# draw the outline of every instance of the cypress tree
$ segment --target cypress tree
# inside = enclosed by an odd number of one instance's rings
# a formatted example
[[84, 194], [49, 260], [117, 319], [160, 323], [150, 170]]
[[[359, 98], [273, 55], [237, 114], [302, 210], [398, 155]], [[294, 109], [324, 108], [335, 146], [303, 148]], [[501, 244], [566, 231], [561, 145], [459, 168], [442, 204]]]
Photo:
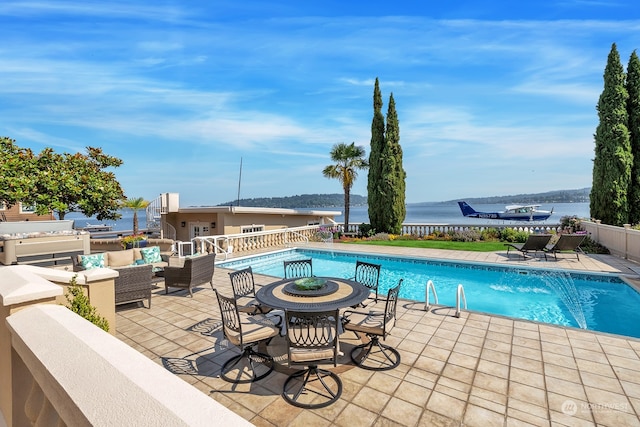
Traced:
[[371, 128], [371, 135], [368, 178], [368, 211], [369, 219], [372, 229], [379, 231], [383, 231], [385, 205], [383, 198], [384, 197], [382, 169], [382, 154], [385, 143], [384, 133], [385, 129], [384, 117], [381, 111], [383, 103], [381, 93], [379, 87], [379, 81], [376, 76], [373, 98], [373, 105], [374, 113]]
[[387, 231], [394, 234], [399, 234], [406, 215], [405, 194], [405, 183], [406, 173], [403, 168], [403, 153], [400, 144], [400, 132], [398, 119], [393, 95], [391, 92], [386, 120], [385, 145], [384, 156], [388, 169], [388, 178], [389, 187], [387, 191], [388, 213]]
[[628, 191], [631, 179], [632, 156], [628, 128], [628, 122], [627, 103], [628, 95], [625, 85], [625, 75], [615, 43], [614, 43], [609, 54], [604, 74], [604, 89], [599, 99], [597, 107], [599, 119], [599, 123], [594, 136], [595, 142], [595, 153], [593, 169], [593, 181], [590, 199], [590, 210], [591, 216], [607, 224], [620, 226], [628, 221]]
[[632, 224], [636, 224], [640, 223], [640, 61], [635, 50], [631, 55], [627, 68], [626, 87], [629, 97], [627, 103], [628, 121], [628, 125], [633, 163], [631, 174], [631, 185], [628, 193], [629, 201], [629, 217], [628, 222]]

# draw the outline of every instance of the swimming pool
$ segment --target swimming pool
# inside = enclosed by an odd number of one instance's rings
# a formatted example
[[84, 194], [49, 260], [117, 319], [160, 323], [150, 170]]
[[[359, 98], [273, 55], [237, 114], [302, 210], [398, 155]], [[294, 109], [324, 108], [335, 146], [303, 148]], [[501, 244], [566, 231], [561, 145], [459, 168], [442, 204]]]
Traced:
[[318, 276], [331, 276], [347, 278], [352, 276], [356, 260], [382, 264], [379, 293], [383, 295], [402, 278], [401, 298], [424, 302], [427, 281], [432, 280], [436, 288], [440, 305], [455, 306], [457, 284], [463, 284], [469, 310], [574, 327], [586, 327], [586, 329], [640, 338], [640, 294], [617, 276], [609, 274], [586, 273], [458, 262], [357, 253], [303, 249], [293, 249], [218, 263], [221, 268], [240, 269], [251, 266], [255, 273], [283, 277], [283, 260], [312, 258], [314, 274]]

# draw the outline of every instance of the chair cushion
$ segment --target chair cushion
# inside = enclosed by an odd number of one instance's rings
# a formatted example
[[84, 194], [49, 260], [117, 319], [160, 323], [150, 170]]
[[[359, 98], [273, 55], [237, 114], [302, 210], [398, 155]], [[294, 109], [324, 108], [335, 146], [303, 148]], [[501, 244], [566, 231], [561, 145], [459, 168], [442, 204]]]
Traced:
[[295, 348], [291, 348], [291, 362], [301, 363], [329, 359], [333, 359], [334, 355], [334, 351], [333, 348], [323, 349], [311, 349]]
[[[266, 316], [258, 314], [250, 316], [244, 313], [239, 313], [241, 322], [242, 336], [243, 343], [246, 344], [252, 343], [268, 339], [279, 334], [279, 330], [271, 319]], [[240, 345], [240, 333], [226, 329], [225, 334], [231, 343], [238, 346]]]
[[98, 253], [100, 254], [84, 255], [80, 255], [80, 264], [83, 269], [87, 270], [95, 268], [104, 268], [105, 264], [104, 253]]
[[[382, 336], [384, 333], [385, 320], [384, 311], [373, 310], [367, 313], [363, 312], [352, 312], [348, 317], [348, 322], [344, 325], [344, 329], [353, 331]], [[393, 318], [390, 318], [387, 327], [388, 332], [391, 328]]]
[[145, 262], [150, 264], [153, 263], [163, 262], [160, 253], [160, 248], [157, 246], [151, 246], [153, 247], [141, 248], [140, 251]]

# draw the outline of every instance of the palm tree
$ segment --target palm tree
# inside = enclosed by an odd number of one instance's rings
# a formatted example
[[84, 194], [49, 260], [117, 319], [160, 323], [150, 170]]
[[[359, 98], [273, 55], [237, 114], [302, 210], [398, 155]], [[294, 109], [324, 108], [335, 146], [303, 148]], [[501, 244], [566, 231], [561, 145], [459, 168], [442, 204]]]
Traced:
[[343, 187], [344, 193], [345, 215], [344, 230], [348, 232], [350, 205], [350, 192], [356, 178], [358, 169], [367, 169], [369, 163], [364, 159], [365, 151], [362, 146], [356, 146], [353, 141], [351, 144], [339, 143], [333, 146], [330, 153], [331, 160], [337, 163], [325, 167], [323, 171], [323, 175], [328, 178], [334, 178], [339, 180]]
[[130, 199], [128, 198], [122, 201], [122, 207], [132, 209], [133, 211], [133, 235], [138, 235], [138, 220], [137, 211], [141, 209], [146, 209], [150, 202], [141, 197], [139, 198]]

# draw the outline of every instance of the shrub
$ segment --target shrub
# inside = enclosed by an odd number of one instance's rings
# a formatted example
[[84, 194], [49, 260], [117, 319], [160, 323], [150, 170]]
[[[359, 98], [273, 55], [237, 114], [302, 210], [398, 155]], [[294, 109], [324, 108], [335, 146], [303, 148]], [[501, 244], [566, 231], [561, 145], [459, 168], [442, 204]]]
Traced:
[[68, 292], [65, 296], [69, 304], [67, 308], [104, 330], [108, 332], [109, 330], [109, 325], [107, 320], [96, 312], [96, 308], [89, 303], [89, 298], [85, 295], [81, 286], [76, 283], [76, 276], [74, 276], [69, 283]]
[[586, 236], [585, 240], [581, 243], [580, 247], [583, 251], [587, 253], [598, 254], [610, 254], [610, 251], [604, 246], [597, 242], [591, 239], [590, 236]]
[[386, 241], [391, 240], [390, 237], [390, 235], [386, 233], [378, 233], [374, 235], [370, 237], [369, 236], [369, 240], [382, 241]]
[[371, 237], [375, 235], [375, 229], [369, 224], [368, 224], [363, 223], [359, 225], [359, 237]]
[[580, 219], [576, 216], [562, 216], [560, 219], [560, 224], [562, 227], [562, 229], [570, 233], [572, 233], [581, 230]]
[[502, 230], [501, 236], [501, 240], [506, 242], [515, 243], [525, 243], [530, 233], [523, 231], [517, 231], [512, 228], [506, 228]]
[[480, 241], [480, 232], [474, 229], [470, 230], [457, 230], [448, 232], [451, 241], [468, 242]]
[[489, 228], [481, 231], [480, 236], [480, 240], [485, 241], [493, 241], [500, 240], [500, 231], [494, 228]]

